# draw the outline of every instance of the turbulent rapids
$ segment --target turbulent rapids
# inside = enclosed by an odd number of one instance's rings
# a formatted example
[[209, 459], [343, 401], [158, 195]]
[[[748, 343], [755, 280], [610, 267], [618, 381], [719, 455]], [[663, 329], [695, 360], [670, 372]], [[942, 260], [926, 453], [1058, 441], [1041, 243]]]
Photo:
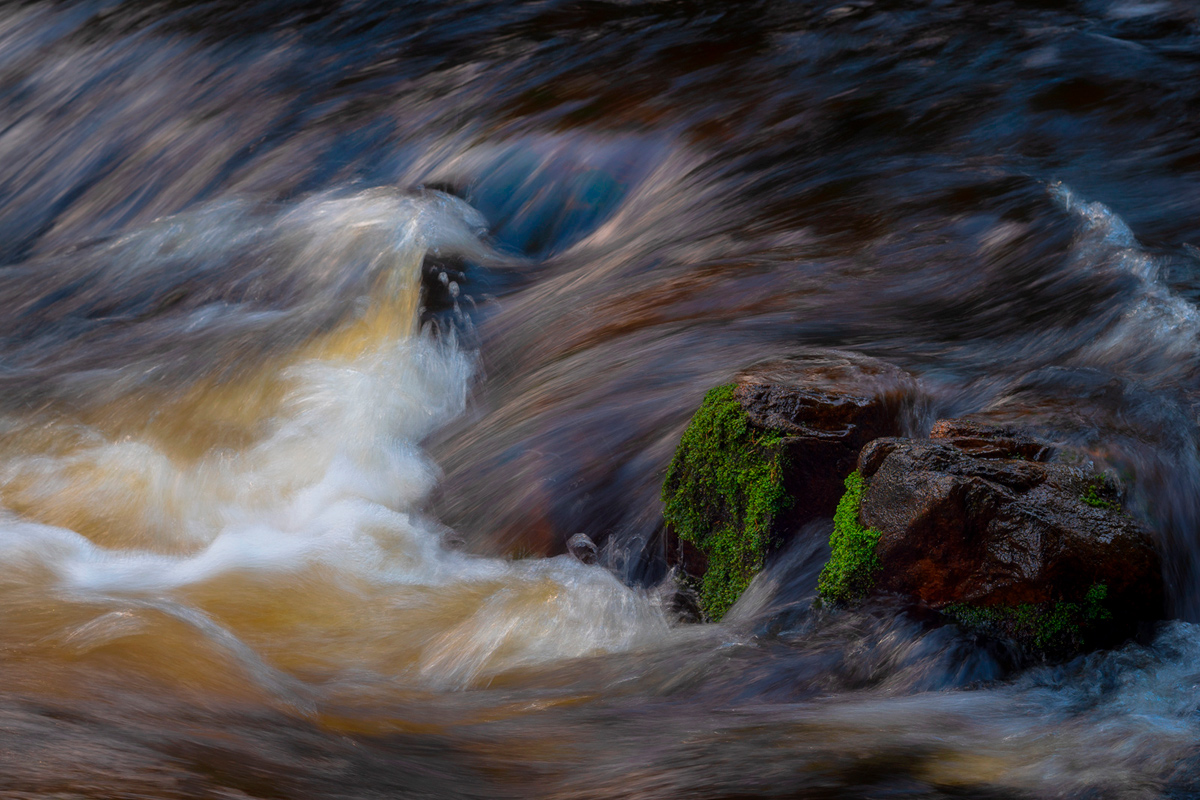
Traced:
[[[725, 2], [108, 2], [39, 0], [0, 8], [0, 798], [743, 797], [1188, 797], [1200, 790], [1200, 254], [1197, 11], [1185, 2]], [[672, 612], [660, 489], [671, 454], [704, 393], [754, 364], [822, 348], [849, 349], [902, 367], [929, 400], [908, 426], [975, 412], [1048, 430], [1121, 473], [1130, 513], [1152, 530], [1162, 554], [1169, 617], [1137, 640], [1060, 664], [1021, 664], [1006, 647], [889, 597], [844, 609], [813, 607], [831, 522], [821, 519], [769, 564], [719, 624], [682, 624]], [[566, 538], [582, 531], [599, 545], [596, 565], [566, 555]]]
[[421, 259], [429, 251], [479, 255], [478, 214], [443, 194], [409, 197], [373, 192], [334, 199], [319, 197], [269, 216], [233, 203], [173, 217], [94, 249], [11, 270], [9, 340], [32, 340], [11, 357], [1, 488], [9, 513], [3, 531], [6, 642], [45, 680], [45, 660], [118, 660], [145, 677], [240, 694], [250, 687], [299, 705], [310, 704], [309, 683], [364, 697], [418, 686], [463, 687], [524, 663], [628, 648], [666, 630], [661, 616], [607, 573], [564, 560], [509, 563], [475, 558], [443, 549], [439, 528], [419, 512], [437, 473], [417, 443], [462, 408], [473, 363], [457, 347], [416, 331]]

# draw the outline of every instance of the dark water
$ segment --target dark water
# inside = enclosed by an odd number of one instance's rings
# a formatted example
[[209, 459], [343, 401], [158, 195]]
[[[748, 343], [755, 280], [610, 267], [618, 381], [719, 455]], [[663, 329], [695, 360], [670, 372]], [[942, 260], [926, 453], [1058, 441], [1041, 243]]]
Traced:
[[[1200, 10], [1186, 2], [538, 2], [12, 2], [0, 12], [0, 354], [0, 796], [17, 798], [334, 797], [1188, 797], [1200, 792], [1200, 316]], [[1075, 444], [1131, 483], [1130, 508], [1160, 535], [1173, 617], [1138, 642], [1061, 665], [1015, 670], [1013, 652], [884, 601], [855, 612], [811, 609], [824, 529], [798, 539], [720, 625], [674, 625], [656, 595], [665, 570], [658, 493], [666, 461], [703, 392], [757, 361], [822, 347], [853, 349], [890, 360], [919, 376], [932, 418], [985, 410]], [[555, 555], [577, 530], [599, 542], [604, 570]]]

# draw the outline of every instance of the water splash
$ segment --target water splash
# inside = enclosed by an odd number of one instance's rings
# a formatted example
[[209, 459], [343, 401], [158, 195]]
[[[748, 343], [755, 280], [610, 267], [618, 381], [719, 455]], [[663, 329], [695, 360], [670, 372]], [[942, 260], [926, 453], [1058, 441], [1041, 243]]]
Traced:
[[[442, 527], [421, 513], [439, 474], [419, 442], [463, 410], [476, 360], [449, 335], [438, 338], [416, 331], [420, 259], [429, 251], [486, 259], [488, 250], [477, 237], [483, 220], [463, 202], [437, 192], [412, 196], [379, 190], [342, 197], [316, 197], [266, 217], [241, 203], [226, 203], [160, 222], [76, 257], [55, 279], [76, 290], [42, 308], [40, 335], [25, 349], [111, 364], [104, 369], [58, 369], [45, 406], [5, 412], [0, 497], [13, 515], [0, 524], [7, 573], [0, 581], [7, 626], [31, 646], [78, 658], [109, 650], [147, 666], [170, 640], [185, 650], [201, 650], [273, 693], [294, 696], [300, 684], [338, 682], [348, 675], [375, 675], [374, 686], [466, 686], [519, 666], [654, 643], [667, 628], [655, 605], [600, 570], [565, 559], [516, 563], [479, 558], [444, 548]], [[99, 335], [72, 335], [71, 322], [113, 292], [137, 300], [132, 285], [163, 295], [188, 280], [181, 263], [203, 273], [210, 302], [185, 298], [142, 319], [122, 310], [101, 318]], [[153, 329], [154, 347], [135, 352], [109, 347], [105, 331], [117, 320]], [[188, 355], [187, 373], [160, 377], [154, 371], [177, 351]], [[144, 612], [151, 607], [185, 624], [147, 631]], [[260, 346], [239, 349], [229, 330], [253, 330]], [[159, 679], [169, 679], [177, 665], [170, 658], [153, 666]], [[195, 351], [213, 354], [208, 375], [199, 371]]]

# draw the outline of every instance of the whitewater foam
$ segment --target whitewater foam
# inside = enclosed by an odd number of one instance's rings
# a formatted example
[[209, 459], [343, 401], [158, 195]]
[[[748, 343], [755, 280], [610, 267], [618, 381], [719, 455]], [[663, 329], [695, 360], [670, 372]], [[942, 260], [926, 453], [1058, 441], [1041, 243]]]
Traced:
[[[419, 443], [464, 409], [476, 359], [449, 336], [437, 338], [415, 331], [421, 255], [433, 248], [479, 258], [488, 251], [476, 234], [483, 220], [464, 203], [436, 192], [414, 197], [372, 191], [352, 197], [309, 199], [249, 232], [239, 206], [225, 205], [128, 235], [104, 251], [128, 260], [111, 268], [150, 278], [185, 252], [205, 261], [251, 240], [262, 261], [229, 273], [213, 265], [213, 280], [278, 268], [304, 278], [297, 290], [311, 306], [346, 291], [344, 268], [360, 291], [336, 325], [318, 324], [288, 348], [272, 347], [226, 377], [202, 376], [163, 395], [147, 391], [137, 375], [95, 397], [73, 395], [69, 413], [10, 411], [5, 417], [0, 496], [10, 512], [0, 523], [0, 598], [10, 629], [63, 657], [81, 658], [115, 649], [146, 667], [166, 636], [178, 636], [180, 653], [198, 647], [233, 655], [230, 667], [277, 693], [300, 677], [319, 684], [353, 673], [404, 686], [464, 687], [514, 668], [659, 642], [667, 626], [656, 604], [601, 570], [564, 558], [522, 561], [482, 558], [444, 548], [442, 528], [421, 511], [440, 474]], [[176, 321], [189, 335], [229, 318], [229, 308], [204, 306]], [[186, 623], [182, 628], [149, 636], [144, 614], [149, 606]], [[153, 668], [168, 680], [177, 665], [166, 659]]]

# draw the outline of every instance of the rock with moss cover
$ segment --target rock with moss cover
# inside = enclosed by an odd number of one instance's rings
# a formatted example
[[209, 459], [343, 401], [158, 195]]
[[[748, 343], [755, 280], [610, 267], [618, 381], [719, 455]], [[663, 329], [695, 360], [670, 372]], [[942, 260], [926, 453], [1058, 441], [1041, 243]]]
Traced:
[[[870, 443], [861, 451], [853, 487], [850, 481], [834, 536], [834, 555], [819, 587], [825, 598], [844, 602], [875, 593], [895, 593], [911, 597], [974, 628], [1015, 640], [1031, 651], [1055, 658], [1121, 641], [1134, 633], [1140, 622], [1161, 618], [1163, 606], [1161, 563], [1153, 535], [1122, 509], [1120, 487], [1112, 478], [1052, 460], [1054, 447], [1019, 430], [963, 420], [940, 420], [930, 439], [920, 440], [885, 438]], [[841, 559], [849, 567], [836, 569], [839, 535], [856, 542], [857, 550]]]
[[906, 417], [915, 413], [921, 396], [914, 380], [893, 365], [852, 353], [821, 351], [790, 359], [762, 364], [738, 376], [735, 382], [710, 390], [686, 431], [667, 473], [663, 489], [664, 515], [672, 550], [698, 587], [703, 610], [708, 619], [720, 619], [766, 562], [767, 557], [812, 518], [831, 516], [841, 495], [843, 479], [853, 468], [862, 445], [876, 438], [899, 433]]

